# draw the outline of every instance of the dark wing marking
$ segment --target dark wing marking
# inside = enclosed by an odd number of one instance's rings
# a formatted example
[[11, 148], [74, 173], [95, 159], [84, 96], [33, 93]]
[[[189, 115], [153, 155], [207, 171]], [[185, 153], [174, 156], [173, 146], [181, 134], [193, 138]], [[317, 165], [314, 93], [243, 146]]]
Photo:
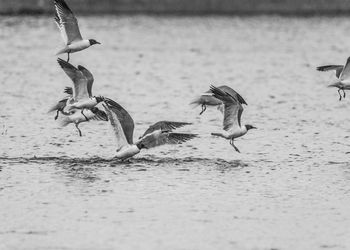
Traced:
[[73, 95], [73, 89], [70, 87], [65, 87], [64, 92], [65, 93], [69, 95]]
[[78, 65], [78, 69], [82, 72], [87, 79], [87, 90], [90, 98], [91, 96], [92, 98], [92, 87], [94, 80], [94, 78], [92, 74], [89, 70], [84, 67], [80, 65]]
[[134, 120], [133, 122], [133, 120], [129, 113], [120, 105], [114, 101], [108, 98], [105, 98], [105, 102], [107, 106], [110, 110], [116, 114], [124, 132], [126, 139], [129, 144], [133, 144]]
[[196, 137], [198, 135], [194, 134], [174, 133], [166, 131], [162, 131], [158, 130], [146, 135], [146, 136], [140, 139], [137, 143], [137, 145], [141, 145], [141, 147], [147, 148], [147, 149], [166, 144], [180, 144]]
[[166, 131], [171, 131], [177, 128], [183, 127], [183, 126], [192, 124], [193, 123], [182, 122], [164, 121], [160, 121], [150, 126], [141, 137], [142, 137], [153, 132], [157, 130]]
[[224, 85], [220, 86], [218, 88], [229, 94], [234, 97], [242, 104], [248, 105], [241, 95], [237, 92], [228, 86]]

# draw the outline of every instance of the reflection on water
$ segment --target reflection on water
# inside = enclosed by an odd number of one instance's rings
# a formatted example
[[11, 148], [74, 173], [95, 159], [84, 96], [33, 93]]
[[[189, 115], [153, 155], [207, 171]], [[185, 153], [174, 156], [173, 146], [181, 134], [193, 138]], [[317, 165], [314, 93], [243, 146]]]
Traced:
[[[339, 102], [336, 91], [325, 87], [330, 79], [329, 74], [314, 71], [317, 65], [344, 62], [348, 52], [344, 44], [350, 44], [350, 38], [345, 36], [348, 26], [346, 18], [219, 17], [184, 17], [108, 16], [79, 18], [83, 36], [97, 38], [104, 45], [71, 55], [72, 64], [84, 64], [95, 76], [94, 95], [105, 95], [116, 100], [130, 112], [136, 123], [135, 138], [142, 134], [148, 126], [159, 120], [174, 120], [194, 123], [180, 131], [198, 133], [200, 137], [182, 145], [169, 145], [142, 152], [136, 157], [124, 162], [114, 159], [115, 147], [112, 133], [105, 122], [91, 122], [80, 125], [84, 136], [79, 138], [73, 125], [59, 129], [53, 114], [47, 114], [48, 107], [64, 96], [62, 90], [71, 82], [58, 66], [53, 55], [62, 40], [51, 17], [10, 17], [2, 16], [0, 22], [0, 47], [5, 48], [0, 63], [1, 105], [0, 118], [0, 233], [0, 249], [49, 249], [318, 249], [322, 248], [349, 249], [350, 222], [348, 208], [349, 201], [348, 126], [348, 99]], [[237, 154], [225, 139], [209, 136], [221, 127], [223, 117], [214, 109], [209, 109], [202, 115], [188, 104], [198, 94], [207, 90], [210, 84], [228, 84], [238, 91], [249, 103], [242, 116], [242, 124], [255, 124], [259, 129], [249, 133], [235, 143], [242, 153]], [[335, 42], [334, 37], [342, 37], [341, 43]]]

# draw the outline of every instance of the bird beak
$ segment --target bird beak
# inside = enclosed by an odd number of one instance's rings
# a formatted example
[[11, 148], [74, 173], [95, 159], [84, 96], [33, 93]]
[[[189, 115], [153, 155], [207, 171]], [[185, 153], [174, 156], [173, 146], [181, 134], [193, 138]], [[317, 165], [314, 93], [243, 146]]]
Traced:
[[252, 129], [256, 129], [258, 128], [253, 126]]
[[100, 44], [101, 46], [101, 43], [96, 41], [96, 44]]

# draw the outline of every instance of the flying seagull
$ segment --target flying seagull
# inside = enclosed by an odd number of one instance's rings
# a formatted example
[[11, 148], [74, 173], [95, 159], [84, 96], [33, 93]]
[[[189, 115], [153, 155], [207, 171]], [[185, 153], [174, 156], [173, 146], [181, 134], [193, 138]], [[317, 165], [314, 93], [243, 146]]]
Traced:
[[235, 139], [244, 135], [251, 129], [256, 129], [256, 127], [248, 124], [241, 127], [241, 117], [243, 109], [241, 102], [234, 96], [227, 92], [212, 85], [211, 84], [210, 89], [214, 97], [222, 101], [224, 105], [224, 111], [223, 130], [222, 132], [212, 133], [212, 135], [222, 137], [230, 140], [230, 145], [232, 145], [237, 152], [240, 152], [238, 148], [234, 144], [234, 139]]
[[116, 158], [124, 160], [138, 154], [143, 149], [147, 149], [166, 144], [180, 144], [196, 137], [197, 135], [193, 134], [177, 133], [173, 133], [172, 130], [179, 127], [190, 124], [190, 123], [179, 122], [163, 121], [158, 122], [153, 125], [135, 142], [133, 142], [134, 122], [132, 118], [124, 108], [117, 103], [113, 102], [106, 105], [103, 104], [117, 141], [117, 151]]
[[73, 109], [81, 109], [82, 114], [84, 108], [91, 108], [95, 106], [104, 100], [104, 97], [98, 96], [92, 96], [92, 87], [94, 80], [93, 76], [89, 70], [78, 64], [78, 69], [71, 64], [59, 58], [58, 57], [58, 62], [61, 67], [71, 80], [72, 80], [74, 88], [72, 90], [66, 87], [66, 92], [69, 91], [73, 95], [67, 99], [66, 106], [63, 108], [66, 113]]
[[[340, 101], [341, 99], [346, 97], [345, 90], [350, 90], [350, 57], [349, 57], [346, 62], [345, 66], [339, 65], [330, 65], [320, 66], [316, 68], [319, 71], [326, 71], [335, 70], [337, 79], [336, 82], [335, 82], [331, 84], [327, 86], [329, 87], [334, 87], [338, 88], [339, 100]], [[340, 92], [340, 91], [343, 91], [343, 97]]]
[[101, 44], [93, 39], [83, 39], [80, 32], [77, 20], [73, 13], [64, 0], [54, 0], [55, 14], [55, 21], [61, 33], [63, 40], [65, 44], [65, 47], [59, 50], [56, 55], [67, 53], [68, 57], [67, 62], [69, 62], [70, 54], [76, 52], [83, 50], [95, 44]]
[[[213, 94], [210, 89], [192, 101], [191, 104], [193, 104], [197, 106], [201, 105], [202, 110], [200, 113], [200, 115], [204, 113], [206, 109], [206, 106], [217, 106], [219, 110], [222, 107], [223, 103], [221, 100], [213, 96]], [[247, 105], [246, 101], [241, 97], [238, 93], [228, 86], [224, 85], [217, 87], [219, 89], [228, 93], [238, 100], [241, 104], [243, 104]]]

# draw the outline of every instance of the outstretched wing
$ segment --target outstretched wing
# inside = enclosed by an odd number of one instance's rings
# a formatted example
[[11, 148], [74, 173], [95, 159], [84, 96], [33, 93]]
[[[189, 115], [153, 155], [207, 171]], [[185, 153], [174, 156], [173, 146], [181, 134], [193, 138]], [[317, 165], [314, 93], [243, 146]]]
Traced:
[[68, 45], [75, 41], [79, 41], [82, 40], [82, 36], [81, 36], [77, 20], [72, 12], [64, 0], [54, 0], [55, 12], [55, 21], [59, 28], [61, 32], [62, 37], [65, 43]]
[[78, 65], [78, 69], [83, 73], [87, 80], [87, 90], [90, 98], [91, 96], [92, 98], [92, 87], [94, 80], [94, 78], [92, 74], [89, 70], [84, 67], [80, 65]]
[[65, 61], [60, 58], [57, 59], [57, 60], [60, 66], [73, 82], [74, 87], [73, 90], [73, 97], [75, 101], [82, 99], [88, 98], [89, 96], [88, 92], [87, 87], [88, 80], [82, 72], [76, 68], [71, 64]]
[[232, 129], [233, 128], [237, 127], [238, 129], [241, 125], [241, 117], [243, 110], [243, 108], [240, 102], [231, 95], [214, 86], [211, 86], [210, 88], [215, 97], [223, 101], [224, 103], [224, 112], [223, 129], [227, 131]]
[[329, 71], [334, 70], [336, 71], [336, 75], [339, 79], [341, 73], [343, 70], [344, 66], [342, 65], [323, 65], [325, 66], [320, 66], [316, 68], [319, 71]]
[[346, 80], [348, 80], [350, 77], [350, 57], [348, 57], [347, 61], [344, 67], [342, 72], [341, 73], [339, 78], [341, 81]]
[[136, 144], [141, 146], [143, 148], [147, 148], [147, 149], [166, 144], [180, 144], [196, 137], [198, 135], [194, 134], [174, 133], [166, 131], [157, 130], [141, 138]]
[[106, 105], [102, 104], [105, 110], [112, 128], [115, 135], [117, 145], [117, 149], [119, 149], [124, 146], [128, 145], [128, 141], [127, 140], [123, 129], [120, 121], [118, 118], [116, 113], [115, 110], [111, 109]]
[[108, 107], [117, 117], [119, 121], [124, 132], [125, 136], [126, 139], [129, 144], [133, 144], [134, 120], [133, 122], [133, 120], [129, 113], [120, 105], [114, 101], [108, 98], [105, 98], [105, 102]]
[[141, 137], [145, 137], [144, 136], [153, 132], [157, 130], [166, 131], [171, 131], [177, 128], [183, 127], [183, 126], [192, 124], [193, 123], [182, 122], [164, 121], [160, 121], [150, 126]]

